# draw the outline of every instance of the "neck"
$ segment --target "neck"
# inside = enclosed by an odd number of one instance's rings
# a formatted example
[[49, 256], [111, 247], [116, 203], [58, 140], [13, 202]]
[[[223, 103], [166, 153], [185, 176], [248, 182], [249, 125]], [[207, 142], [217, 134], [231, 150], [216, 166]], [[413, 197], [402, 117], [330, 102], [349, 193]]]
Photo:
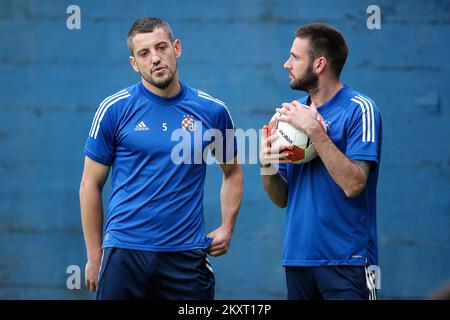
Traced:
[[318, 106], [318, 107], [323, 105], [329, 101], [343, 86], [341, 82], [338, 80], [334, 81], [327, 81], [323, 83], [319, 83], [318, 89], [313, 92], [309, 92], [311, 98], [311, 102]]
[[159, 88], [153, 85], [147, 81], [141, 77], [144, 87], [154, 94], [161, 97], [166, 98], [170, 98], [176, 95], [180, 92], [181, 88], [178, 77], [178, 75], [175, 75], [172, 82], [171, 82], [169, 86], [164, 89]]

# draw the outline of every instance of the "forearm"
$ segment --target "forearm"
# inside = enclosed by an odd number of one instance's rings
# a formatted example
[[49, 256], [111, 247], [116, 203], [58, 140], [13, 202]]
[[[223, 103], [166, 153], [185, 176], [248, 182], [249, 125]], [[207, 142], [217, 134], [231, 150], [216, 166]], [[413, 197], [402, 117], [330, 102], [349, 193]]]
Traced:
[[264, 188], [267, 193], [274, 204], [281, 208], [287, 207], [288, 191], [288, 184], [286, 180], [278, 173], [271, 175], [264, 175], [262, 176]]
[[243, 176], [242, 171], [239, 166], [237, 169], [227, 175], [224, 175], [222, 185], [220, 197], [221, 197], [222, 221], [222, 226], [232, 233], [234, 229], [234, 227], [241, 203], [242, 198], [243, 186]]
[[343, 190], [347, 197], [351, 198], [357, 196], [364, 188], [366, 181], [366, 177], [363, 170], [349, 159], [339, 150], [326, 133], [320, 128], [319, 128], [308, 133], [312, 141], [317, 152], [332, 178], [339, 187]]
[[82, 224], [85, 242], [88, 256], [88, 260], [100, 259], [102, 254], [102, 250], [101, 246], [102, 240], [103, 216], [102, 194], [101, 187], [88, 184], [90, 183], [82, 183], [80, 189], [80, 203], [82, 219]]

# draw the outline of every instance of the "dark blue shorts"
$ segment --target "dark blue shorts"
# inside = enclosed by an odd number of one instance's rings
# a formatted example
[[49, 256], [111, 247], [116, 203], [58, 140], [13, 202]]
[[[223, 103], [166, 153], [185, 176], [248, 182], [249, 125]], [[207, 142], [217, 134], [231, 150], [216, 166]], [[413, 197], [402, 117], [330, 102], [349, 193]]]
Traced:
[[215, 279], [205, 251], [201, 249], [177, 252], [156, 252], [140, 251], [117, 248], [105, 248], [99, 278], [97, 293], [97, 300], [133, 299], [152, 300], [162, 299], [169, 300], [214, 300], [214, 293]]
[[370, 278], [367, 268], [358, 266], [330, 266], [328, 267], [285, 267], [288, 296], [288, 300], [376, 300], [376, 289], [369, 290]]

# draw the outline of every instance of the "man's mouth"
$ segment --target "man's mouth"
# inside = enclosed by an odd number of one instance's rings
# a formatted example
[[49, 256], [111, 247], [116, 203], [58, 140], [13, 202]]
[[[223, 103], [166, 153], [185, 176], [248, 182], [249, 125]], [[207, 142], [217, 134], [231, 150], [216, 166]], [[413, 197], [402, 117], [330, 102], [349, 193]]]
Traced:
[[159, 66], [161, 67], [157, 67], [152, 70], [152, 73], [159, 72], [165, 69], [165, 67]]

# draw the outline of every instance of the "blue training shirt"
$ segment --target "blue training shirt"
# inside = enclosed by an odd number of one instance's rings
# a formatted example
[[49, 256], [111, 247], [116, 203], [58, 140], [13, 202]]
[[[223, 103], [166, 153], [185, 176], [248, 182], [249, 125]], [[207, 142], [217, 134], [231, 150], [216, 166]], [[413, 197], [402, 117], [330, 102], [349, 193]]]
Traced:
[[[236, 145], [233, 121], [224, 103], [201, 91], [189, 87], [181, 82], [181, 91], [175, 97], [165, 98], [158, 96], [147, 90], [142, 83], [138, 83], [107, 98], [101, 103], [95, 114], [84, 151], [86, 156], [97, 162], [111, 167], [111, 179], [112, 189], [106, 218], [103, 247], [118, 247], [128, 249], [152, 251], [177, 251], [208, 248], [212, 239], [206, 237], [203, 212], [203, 200], [206, 165], [203, 153], [210, 149], [213, 141], [218, 150], [224, 150], [219, 154], [213, 152], [218, 162], [225, 162], [236, 155]], [[224, 137], [211, 135], [202, 140], [202, 135], [210, 129], [217, 129]]]
[[[279, 164], [279, 172], [288, 181], [288, 199], [286, 217], [286, 230], [284, 242], [284, 251], [282, 265], [287, 266], [325, 266], [350, 265], [359, 266], [378, 264], [376, 220], [376, 192], [381, 152], [382, 128], [380, 111], [372, 100], [344, 85], [331, 100], [317, 109], [328, 125], [329, 136], [338, 149], [352, 160], [364, 160], [372, 163], [365, 188], [357, 197], [350, 199], [334, 181], [319, 157], [306, 164]], [[309, 97], [304, 97], [298, 101], [306, 105]]]

